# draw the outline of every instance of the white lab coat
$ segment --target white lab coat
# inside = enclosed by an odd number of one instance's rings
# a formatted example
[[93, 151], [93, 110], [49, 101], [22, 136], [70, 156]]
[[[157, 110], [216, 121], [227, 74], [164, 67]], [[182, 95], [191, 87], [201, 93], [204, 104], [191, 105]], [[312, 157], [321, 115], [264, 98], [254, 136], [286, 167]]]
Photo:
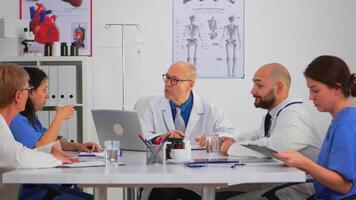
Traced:
[[[278, 151], [299, 150], [311, 159], [315, 159], [315, 158], [319, 151], [322, 140], [315, 126], [311, 117], [305, 108], [303, 104], [299, 103], [295, 104], [290, 104], [294, 102], [302, 102], [302, 99], [297, 99], [287, 98], [268, 113], [272, 116], [271, 126], [269, 130], [269, 137], [264, 137], [264, 117], [259, 129], [239, 135], [235, 138], [237, 142], [230, 147], [228, 151], [228, 155], [233, 156], [247, 156], [264, 157], [266, 156], [242, 146], [240, 144], [254, 144], [271, 148]], [[259, 196], [270, 189], [271, 184], [249, 184], [249, 189], [256, 189], [256, 191], [237, 196], [230, 199], [264, 199]], [[309, 194], [313, 192], [313, 188], [312, 184], [302, 184], [291, 188], [284, 193], [290, 196], [286, 197], [279, 194], [280, 199], [301, 199], [299, 195], [304, 195], [295, 191], [303, 191]], [[232, 186], [229, 190], [233, 189], [239, 191], [244, 191], [240, 186]]]
[[1, 175], [0, 180], [0, 196], [0, 200], [5, 199], [16, 199], [19, 191], [19, 185], [13, 184], [2, 184], [2, 174], [7, 171], [18, 168], [43, 168], [54, 167], [60, 165], [61, 161], [57, 159], [50, 154], [35, 150], [29, 149], [24, 146], [20, 143], [15, 140], [5, 120], [0, 113], [0, 171]]
[[[190, 140], [192, 144], [196, 144], [194, 139], [202, 134], [211, 133], [216, 133], [220, 136], [234, 137], [235, 131], [230, 121], [224, 113], [222, 108], [213, 104], [209, 103], [203, 99], [193, 92], [193, 104], [190, 116], [187, 125], [185, 133], [185, 139]], [[170, 105], [169, 100], [164, 97], [160, 97], [151, 101], [149, 106], [144, 114], [142, 121], [144, 136], [147, 139], [151, 139], [159, 135], [164, 134], [171, 130], [175, 130], [175, 127], [172, 114]]]
[[[320, 148], [322, 140], [315, 126], [311, 117], [305, 108], [303, 104], [295, 104], [285, 107], [287, 105], [293, 102], [301, 102], [301, 99], [296, 99], [288, 98], [273, 109], [270, 112], [272, 119], [271, 127], [269, 132], [270, 136], [268, 137], [264, 137], [264, 118], [262, 121], [260, 129], [239, 135], [236, 138], [237, 143], [231, 146], [228, 152], [229, 155], [238, 156], [248, 156], [254, 153], [239, 144], [254, 144], [262, 146], [266, 146], [278, 151], [295, 150], [300, 150], [307, 146], [315, 147], [316, 149]], [[276, 116], [278, 112], [280, 116]], [[259, 154], [255, 154], [256, 157]]]

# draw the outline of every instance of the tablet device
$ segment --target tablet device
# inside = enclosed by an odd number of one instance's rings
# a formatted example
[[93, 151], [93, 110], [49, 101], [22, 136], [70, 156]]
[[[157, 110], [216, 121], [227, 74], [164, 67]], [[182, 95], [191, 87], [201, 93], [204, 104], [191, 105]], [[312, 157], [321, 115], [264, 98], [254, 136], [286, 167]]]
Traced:
[[243, 144], [241, 145], [247, 148], [251, 149], [260, 153], [269, 157], [277, 158], [272, 154], [276, 153], [278, 152], [274, 150], [265, 146], [262, 146], [250, 144]]

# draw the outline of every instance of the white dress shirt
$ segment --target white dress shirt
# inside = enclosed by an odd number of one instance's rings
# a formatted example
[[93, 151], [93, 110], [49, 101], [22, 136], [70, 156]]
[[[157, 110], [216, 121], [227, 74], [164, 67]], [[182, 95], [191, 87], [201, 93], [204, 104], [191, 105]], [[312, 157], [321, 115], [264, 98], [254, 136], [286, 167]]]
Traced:
[[295, 99], [287, 98], [281, 103], [269, 112], [272, 117], [271, 125], [269, 131], [269, 137], [264, 137], [264, 118], [263, 118], [260, 129], [250, 132], [237, 135], [235, 139], [237, 142], [230, 147], [228, 151], [228, 155], [241, 156], [261, 156], [261, 154], [257, 153], [242, 146], [239, 144], [254, 144], [262, 146], [266, 146], [278, 151], [291, 150], [299, 150], [309, 145], [310, 146], [315, 147], [319, 149], [322, 141], [314, 124], [309, 114], [304, 107], [302, 103], [293, 103], [296, 102], [302, 102], [302, 99]]
[[0, 113], [0, 173], [1, 171], [0, 184], [0, 199], [16, 199], [19, 191], [19, 185], [14, 185], [2, 184], [2, 174], [7, 171], [18, 168], [43, 168], [54, 167], [60, 165], [61, 161], [57, 159], [50, 154], [35, 150], [28, 149], [20, 143], [15, 140], [10, 130], [8, 125], [2, 115]]

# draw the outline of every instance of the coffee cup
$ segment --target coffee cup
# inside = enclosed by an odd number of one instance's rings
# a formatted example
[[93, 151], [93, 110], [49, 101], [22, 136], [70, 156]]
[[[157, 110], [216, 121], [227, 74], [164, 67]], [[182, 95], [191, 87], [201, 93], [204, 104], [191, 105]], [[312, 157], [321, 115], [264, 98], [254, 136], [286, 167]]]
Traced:
[[186, 149], [171, 149], [170, 152], [170, 157], [174, 160], [179, 162], [180, 161], [185, 161], [187, 158], [187, 153]]

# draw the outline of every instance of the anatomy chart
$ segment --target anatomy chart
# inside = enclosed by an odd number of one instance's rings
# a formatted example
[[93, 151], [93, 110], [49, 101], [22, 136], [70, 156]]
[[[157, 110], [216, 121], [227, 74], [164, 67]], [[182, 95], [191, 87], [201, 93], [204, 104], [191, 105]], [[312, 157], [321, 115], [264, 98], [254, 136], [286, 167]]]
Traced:
[[73, 43], [79, 50], [79, 55], [91, 55], [91, 0], [20, 0], [20, 18], [30, 20], [30, 28], [34, 32], [35, 38], [35, 44], [32, 45], [32, 50], [39, 53], [43, 52], [44, 46], [45, 43], [66, 42], [68, 47]]
[[238, 78], [244, 78], [244, 0], [173, 0], [173, 61], [183, 60], [195, 65], [198, 71], [198, 77], [215, 77]]

